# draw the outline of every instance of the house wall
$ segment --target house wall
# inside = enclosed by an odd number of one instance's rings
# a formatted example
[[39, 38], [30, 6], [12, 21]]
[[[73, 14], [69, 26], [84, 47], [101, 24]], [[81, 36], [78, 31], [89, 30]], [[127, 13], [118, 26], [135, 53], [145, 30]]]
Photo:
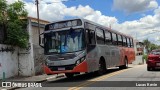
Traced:
[[[31, 37], [29, 39], [28, 48], [26, 49], [21, 49], [17, 47], [15, 47], [8, 45], [0, 44], [0, 79], [4, 78], [3, 77], [3, 71], [5, 74], [5, 78], [13, 77], [18, 75], [21, 76], [30, 76], [35, 75], [34, 63], [33, 52], [33, 46], [32, 39]], [[31, 24], [29, 19], [28, 21], [28, 31], [30, 36], [33, 34], [32, 33], [31, 28]]]
[[4, 78], [3, 77], [3, 71], [5, 74], [6, 78], [18, 75], [18, 57], [17, 52], [18, 54], [18, 49], [16, 48], [15, 47], [13, 51], [7, 51], [9, 52], [5, 51], [2, 51], [2, 47], [4, 49], [8, 49], [6, 48], [10, 49], [13, 47], [6, 45], [4, 45], [0, 44], [0, 79]]
[[[43, 68], [43, 66], [45, 58], [44, 53], [44, 49], [43, 48], [39, 46], [39, 38], [38, 27], [32, 26], [32, 35], [33, 49], [34, 63], [35, 63], [34, 67], [35, 65], [34, 69], [35, 67], [35, 73], [36, 75], [44, 73]], [[41, 33], [45, 30], [44, 29], [42, 26], [40, 29], [40, 33]]]
[[29, 39], [28, 48], [24, 49], [19, 49], [18, 56], [19, 54], [18, 58], [19, 56], [19, 63], [20, 61], [19, 65], [21, 69], [20, 70], [19, 74], [22, 76], [30, 76], [35, 75], [34, 63], [33, 48], [32, 33], [32, 28], [31, 21], [29, 18], [28, 23], [28, 28], [27, 26], [29, 34]]

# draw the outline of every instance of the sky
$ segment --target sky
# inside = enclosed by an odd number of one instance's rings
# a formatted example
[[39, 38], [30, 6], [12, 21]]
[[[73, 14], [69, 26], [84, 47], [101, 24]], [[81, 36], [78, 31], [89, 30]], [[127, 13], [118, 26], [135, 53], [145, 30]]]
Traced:
[[[117, 30], [118, 31], [129, 35], [140, 41], [147, 39], [156, 44], [160, 44], [160, 0], [39, 0], [39, 5], [40, 19], [46, 20], [52, 22], [52, 21], [69, 19], [74, 18], [84, 18], [92, 21], [98, 23], [107, 27], [111, 26], [113, 30]], [[35, 0], [20, 0], [25, 3], [25, 7], [31, 17], [37, 17], [36, 10]], [[7, 0], [9, 4], [13, 3], [14, 2], [18, 0]]]

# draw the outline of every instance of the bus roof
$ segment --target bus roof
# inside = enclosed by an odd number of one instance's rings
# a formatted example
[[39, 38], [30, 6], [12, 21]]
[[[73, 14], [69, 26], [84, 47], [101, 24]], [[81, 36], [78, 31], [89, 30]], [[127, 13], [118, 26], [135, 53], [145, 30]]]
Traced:
[[82, 22], [88, 22], [101, 28], [106, 30], [106, 29], [111, 32], [122, 35], [126, 37], [132, 38], [134, 38], [125, 34], [115, 30], [107, 27], [103, 25], [101, 25], [92, 21], [85, 19], [80, 19], [84, 21]]
[[[107, 27], [94, 22], [83, 18], [74, 18], [74, 19], [60, 20], [58, 20], [51, 23], [53, 23], [67, 21], [80, 19], [82, 22], [87, 22], [101, 28], [109, 31], [114, 33], [122, 35], [126, 37], [128, 37], [133, 39], [134, 38], [125, 34], [115, 30]], [[52, 24], [50, 23], [46, 25]]]

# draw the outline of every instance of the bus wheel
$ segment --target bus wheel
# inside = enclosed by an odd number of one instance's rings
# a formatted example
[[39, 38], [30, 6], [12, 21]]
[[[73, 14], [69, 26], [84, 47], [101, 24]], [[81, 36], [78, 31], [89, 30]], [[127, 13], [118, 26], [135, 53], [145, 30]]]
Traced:
[[119, 66], [119, 69], [124, 69], [128, 68], [128, 61], [126, 57], [124, 60], [125, 64], [121, 66]]
[[124, 61], [125, 61], [124, 69], [128, 68], [128, 61], [126, 57]]
[[74, 74], [72, 73], [65, 73], [65, 76], [68, 78], [73, 78]]
[[97, 72], [98, 75], [103, 75], [106, 71], [106, 65], [104, 61], [102, 60], [100, 60], [99, 65], [99, 70]]

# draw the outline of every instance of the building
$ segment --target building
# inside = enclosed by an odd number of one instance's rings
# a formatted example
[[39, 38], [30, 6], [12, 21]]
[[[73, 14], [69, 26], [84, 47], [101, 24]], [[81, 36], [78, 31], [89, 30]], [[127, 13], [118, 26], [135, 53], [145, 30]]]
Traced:
[[134, 44], [136, 59], [135, 57], [136, 60], [132, 63], [135, 64], [143, 64], [144, 62], [143, 58], [142, 60], [143, 55], [144, 47], [143, 43], [137, 40], [134, 40]]
[[[29, 29], [31, 32], [31, 36], [30, 34], [32, 44], [33, 46], [33, 52], [34, 62], [35, 66], [34, 64], [35, 72], [35, 74], [39, 74], [43, 73], [43, 70], [42, 65], [44, 62], [45, 56], [44, 58], [44, 53], [43, 48], [39, 46], [39, 39], [38, 26], [38, 22], [37, 18], [29, 17], [28, 16], [29, 24]], [[51, 22], [39, 19], [40, 27], [40, 33], [43, 33], [45, 25]]]
[[[27, 18], [28, 22], [27, 29], [29, 33], [29, 39], [28, 48], [26, 49], [20, 49], [19, 47], [7, 45], [3, 44], [3, 42], [0, 42], [0, 79], [2, 79], [5, 75], [5, 79], [6, 78], [17, 76], [31, 76], [39, 74], [42, 74], [43, 72], [42, 64], [43, 64], [45, 58], [43, 52], [43, 47], [42, 49], [39, 45], [39, 39], [38, 26], [37, 19], [32, 17], [29, 17]], [[50, 23], [50, 22], [43, 20], [40, 19], [40, 33], [42, 33], [44, 29], [45, 25], [46, 24]], [[3, 29], [4, 28], [0, 28], [0, 41], [2, 41], [4, 36], [3, 31], [2, 33]]]
[[137, 41], [136, 44], [136, 55], [143, 55], [144, 46], [142, 42]]

